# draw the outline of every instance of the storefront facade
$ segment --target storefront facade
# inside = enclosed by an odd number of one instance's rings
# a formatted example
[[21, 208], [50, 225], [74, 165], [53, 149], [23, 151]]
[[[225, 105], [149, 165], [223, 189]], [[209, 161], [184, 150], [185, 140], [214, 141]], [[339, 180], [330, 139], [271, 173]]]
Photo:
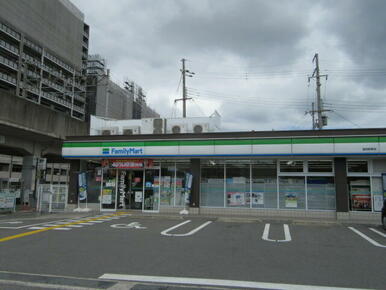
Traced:
[[359, 212], [373, 214], [379, 212], [384, 197], [383, 176], [386, 171], [386, 129], [364, 129], [362, 130], [343, 130], [217, 133], [164, 135], [110, 136], [94, 136], [69, 138], [63, 145], [63, 157], [91, 161], [101, 164], [94, 173], [93, 180], [99, 182], [98, 202], [101, 210], [136, 209], [147, 211], [178, 211], [187, 203], [193, 212], [296, 216], [332, 217], [339, 213], [343, 214]]

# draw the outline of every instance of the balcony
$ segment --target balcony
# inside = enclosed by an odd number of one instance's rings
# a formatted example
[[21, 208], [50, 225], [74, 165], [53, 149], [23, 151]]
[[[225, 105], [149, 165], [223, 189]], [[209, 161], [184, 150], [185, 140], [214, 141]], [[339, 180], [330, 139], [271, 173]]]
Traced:
[[42, 52], [42, 48], [30, 41], [31, 40], [25, 39], [24, 44], [25, 45], [37, 52], [41, 54]]
[[55, 89], [61, 93], [64, 93], [64, 88], [61, 86], [45, 78], [43, 78], [42, 81], [44, 84], [50, 87]]
[[66, 107], [71, 108], [72, 104], [70, 102], [63, 100], [63, 99], [46, 92], [42, 92], [41, 96], [54, 102], [62, 105]]
[[39, 89], [30, 85], [26, 84], [25, 86], [24, 84], [24, 89], [25, 89], [30, 92], [38, 96], [40, 95], [39, 93]]
[[44, 55], [45, 57], [53, 62], [59, 66], [63, 68], [72, 73], [74, 73], [74, 69], [70, 66], [65, 63], [56, 57], [52, 55], [47, 52], [45, 52]]
[[86, 101], [86, 98], [82, 96], [75, 94], [73, 94], [74, 98], [79, 101], [84, 102]]
[[3, 40], [0, 40], [0, 47], [1, 47], [6, 50], [18, 56], [19, 54], [19, 49], [16, 47], [8, 43]]
[[10, 60], [0, 55], [0, 63], [2, 63], [4, 65], [17, 71], [18, 69], [18, 65], [17, 63]]
[[40, 61], [41, 60], [38, 60], [24, 53], [22, 53], [22, 56], [25, 61], [30, 64], [32, 64], [40, 68], [41, 66], [42, 68], [42, 65]]
[[85, 113], [85, 109], [81, 107], [74, 105], [73, 106], [73, 110], [74, 110], [78, 112]]
[[19, 41], [21, 40], [21, 35], [17, 32], [5, 25], [6, 24], [0, 23], [0, 30], [7, 34], [8, 35]]
[[1, 80], [10, 84], [15, 85], [16, 85], [16, 78], [14, 78], [8, 75], [1, 72], [0, 73], [0, 80]]

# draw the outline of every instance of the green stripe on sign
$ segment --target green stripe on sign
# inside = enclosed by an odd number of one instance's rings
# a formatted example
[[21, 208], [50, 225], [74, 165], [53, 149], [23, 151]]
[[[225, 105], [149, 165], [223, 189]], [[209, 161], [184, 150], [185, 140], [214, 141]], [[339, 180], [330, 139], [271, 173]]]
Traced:
[[214, 145], [250, 145], [252, 144], [252, 140], [215, 140], [214, 143]]
[[179, 141], [180, 146], [210, 146], [214, 145], [214, 140], [188, 140], [184, 141]]
[[144, 146], [179, 146], [180, 144], [180, 142], [178, 141], [145, 141], [144, 144]]
[[252, 139], [252, 144], [258, 144], [262, 145], [267, 144], [267, 145], [278, 144], [291, 144], [291, 139], [287, 139], [289, 138], [285, 139]]
[[334, 139], [334, 143], [374, 143], [379, 142], [379, 137], [345, 137], [347, 138], [341, 137], [335, 137]]
[[334, 141], [334, 139], [332, 138], [296, 138], [292, 139], [292, 144], [322, 144], [333, 143]]

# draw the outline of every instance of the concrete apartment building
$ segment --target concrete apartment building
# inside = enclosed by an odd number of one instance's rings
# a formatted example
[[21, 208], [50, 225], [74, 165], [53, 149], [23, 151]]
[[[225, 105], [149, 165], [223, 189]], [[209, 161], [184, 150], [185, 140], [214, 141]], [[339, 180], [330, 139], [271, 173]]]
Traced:
[[99, 55], [90, 55], [88, 60], [87, 71], [87, 98], [89, 114], [101, 117], [119, 120], [123, 120], [147, 118], [155, 118], [159, 117], [159, 114], [149, 107], [146, 102], [146, 96], [143, 89], [133, 81], [126, 81], [123, 88], [112, 80], [111, 81], [109, 71], [106, 67], [105, 60]]
[[[86, 104], [86, 69], [88, 53], [89, 27], [84, 21], [84, 14], [68, 0], [1, 0], [0, 5], [0, 99], [1, 103], [0, 116], [0, 192], [9, 191], [17, 193], [20, 203], [33, 205], [37, 198], [36, 187], [38, 181], [60, 183], [67, 179], [69, 168], [62, 168], [63, 161], [60, 155], [61, 142], [69, 135], [85, 135], [88, 131]], [[42, 157], [47, 159], [46, 167], [53, 173], [43, 175], [38, 165]]]

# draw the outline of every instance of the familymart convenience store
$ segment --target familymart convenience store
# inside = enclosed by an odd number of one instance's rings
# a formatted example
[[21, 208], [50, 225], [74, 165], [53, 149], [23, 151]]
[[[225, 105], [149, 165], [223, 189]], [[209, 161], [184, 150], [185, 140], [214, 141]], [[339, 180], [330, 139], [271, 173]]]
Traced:
[[63, 157], [91, 162], [98, 165], [90, 172], [92, 181], [97, 185], [97, 190], [88, 193], [95, 196], [101, 210], [109, 210], [114, 211], [120, 208], [135, 209], [146, 211], [179, 211], [187, 202], [191, 212], [291, 216], [337, 217], [348, 217], [355, 215], [367, 218], [377, 216], [385, 196], [383, 178], [386, 173], [386, 129], [360, 129], [354, 130], [290, 131], [205, 133], [201, 134], [166, 134], [158, 135], [70, 137], [63, 144]]

